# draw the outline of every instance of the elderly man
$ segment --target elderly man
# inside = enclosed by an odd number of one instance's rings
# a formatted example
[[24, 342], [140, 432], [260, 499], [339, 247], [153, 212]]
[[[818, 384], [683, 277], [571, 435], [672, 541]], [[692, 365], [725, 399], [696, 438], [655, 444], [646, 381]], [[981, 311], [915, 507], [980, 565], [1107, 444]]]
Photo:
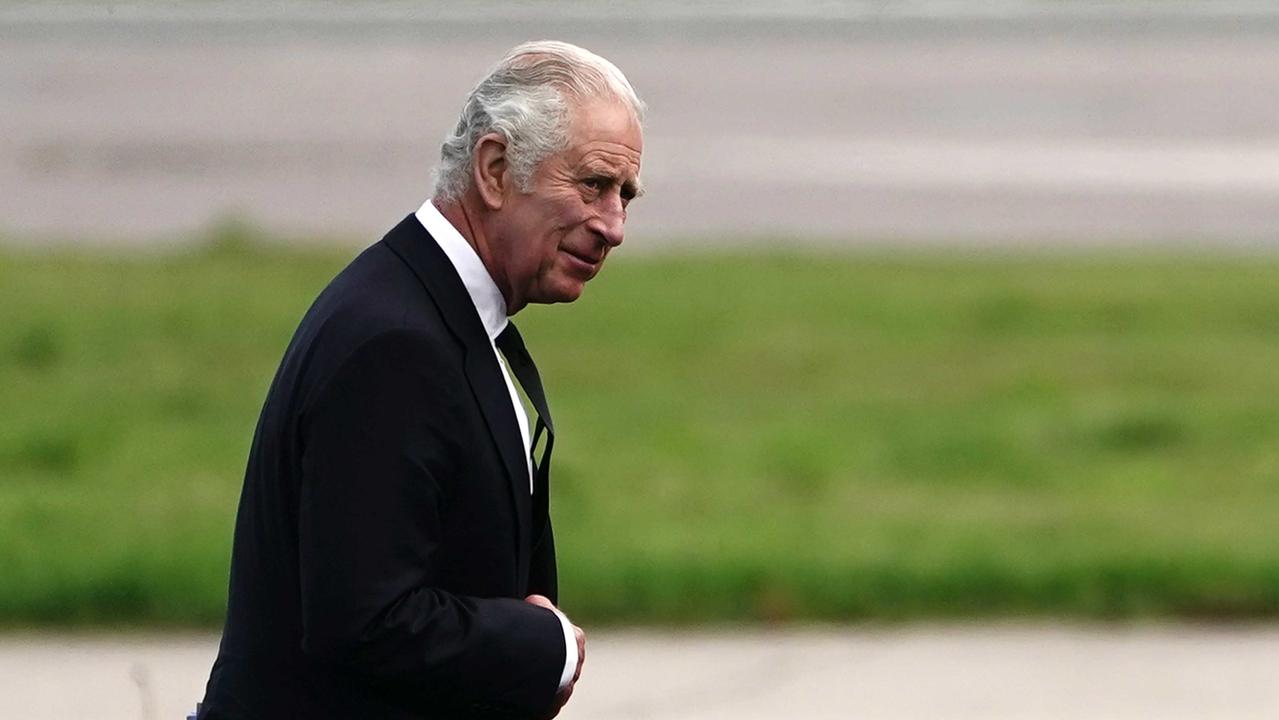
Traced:
[[[556, 564], [548, 506], [549, 463], [556, 432], [535, 366], [509, 317], [529, 304], [574, 301], [622, 240], [628, 202], [639, 194], [642, 104], [621, 72], [606, 60], [567, 43], [541, 42], [518, 46], [470, 93], [455, 131], [444, 141], [434, 196], [350, 264], [324, 290], [301, 322], [272, 384], [254, 437], [236, 523], [226, 625], [199, 718], [542, 718], [556, 715], [573, 690], [585, 656], [583, 634], [556, 607]], [[526, 412], [517, 383], [532, 407]]]

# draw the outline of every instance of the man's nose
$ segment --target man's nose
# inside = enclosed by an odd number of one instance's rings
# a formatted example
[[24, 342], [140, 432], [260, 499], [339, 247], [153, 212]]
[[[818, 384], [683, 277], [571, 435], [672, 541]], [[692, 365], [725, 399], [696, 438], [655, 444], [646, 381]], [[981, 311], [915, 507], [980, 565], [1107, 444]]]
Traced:
[[616, 247], [623, 242], [626, 211], [619, 194], [610, 194], [599, 199], [600, 211], [593, 224], [595, 231], [609, 247]]

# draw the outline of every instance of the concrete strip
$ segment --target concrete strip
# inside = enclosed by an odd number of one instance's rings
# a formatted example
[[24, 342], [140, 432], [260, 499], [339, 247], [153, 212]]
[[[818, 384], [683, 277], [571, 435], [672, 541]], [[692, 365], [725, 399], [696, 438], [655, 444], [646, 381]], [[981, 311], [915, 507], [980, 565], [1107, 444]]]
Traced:
[[[769, 631], [616, 631], [592, 633], [584, 675], [574, 699], [561, 717], [567, 720], [760, 720], [777, 718], [895, 720], [930, 718], [941, 720], [1148, 720], [1246, 720], [1279, 717], [1279, 627], [1140, 627], [961, 625], [888, 628], [823, 628]], [[170, 635], [118, 636], [11, 635], [0, 637], [0, 717], [45, 720], [91, 717], [107, 720], [179, 719], [201, 693], [217, 643], [213, 636]]]

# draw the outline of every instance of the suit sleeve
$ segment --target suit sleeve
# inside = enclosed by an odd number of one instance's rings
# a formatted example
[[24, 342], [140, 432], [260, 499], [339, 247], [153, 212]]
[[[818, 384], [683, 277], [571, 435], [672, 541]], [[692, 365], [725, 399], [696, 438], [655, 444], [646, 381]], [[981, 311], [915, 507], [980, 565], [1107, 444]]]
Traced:
[[396, 331], [376, 337], [356, 350], [308, 404], [299, 420], [303, 447], [303, 476], [299, 496], [299, 561], [304, 652], [316, 660], [367, 679], [370, 685], [426, 711], [449, 707], [528, 717], [544, 715], [552, 704], [566, 655], [562, 626], [554, 613], [516, 599], [463, 597], [440, 589], [436, 557], [446, 497], [447, 452], [456, 450], [456, 380], [441, 376], [438, 352], [426, 338], [408, 331]]

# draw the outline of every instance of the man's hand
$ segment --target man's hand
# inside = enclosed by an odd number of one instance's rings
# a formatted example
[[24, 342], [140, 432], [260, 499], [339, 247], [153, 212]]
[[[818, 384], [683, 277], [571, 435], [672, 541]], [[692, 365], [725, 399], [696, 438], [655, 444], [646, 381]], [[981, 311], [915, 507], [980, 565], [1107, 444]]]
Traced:
[[[556, 696], [554, 705], [547, 718], [554, 718], [568, 701], [580, 676], [585, 657], [585, 634], [576, 624], [572, 625], [577, 645], [577, 663], [573, 677], [562, 691]], [[559, 611], [549, 599], [542, 595], [535, 594], [525, 597], [526, 602], [555, 611]]]

